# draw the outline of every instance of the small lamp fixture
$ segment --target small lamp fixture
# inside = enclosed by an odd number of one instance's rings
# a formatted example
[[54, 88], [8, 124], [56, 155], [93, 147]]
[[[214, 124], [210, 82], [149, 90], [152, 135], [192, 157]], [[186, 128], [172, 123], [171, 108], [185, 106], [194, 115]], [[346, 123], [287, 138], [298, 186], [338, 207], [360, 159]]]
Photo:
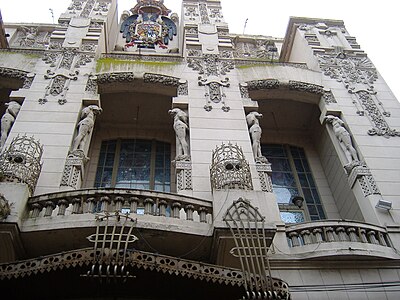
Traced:
[[381, 209], [389, 211], [392, 207], [392, 202], [390, 201], [385, 200], [381, 199], [380, 199], [376, 205], [375, 207], [379, 209]]
[[302, 208], [304, 200], [304, 198], [300, 196], [294, 196], [291, 200], [291, 202], [295, 205], [300, 208]]

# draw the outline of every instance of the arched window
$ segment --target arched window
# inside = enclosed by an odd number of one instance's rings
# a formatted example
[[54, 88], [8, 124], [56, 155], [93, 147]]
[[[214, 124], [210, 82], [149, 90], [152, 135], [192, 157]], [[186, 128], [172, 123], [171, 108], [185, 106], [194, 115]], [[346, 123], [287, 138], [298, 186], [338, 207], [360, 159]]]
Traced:
[[[302, 148], [287, 145], [275, 144], [262, 144], [262, 153], [269, 161], [272, 165], [272, 178], [273, 190], [277, 198], [282, 220], [287, 223], [298, 223], [303, 222], [308, 218], [311, 220], [316, 220], [325, 219], [325, 213], [304, 151]], [[293, 197], [300, 196], [305, 200], [301, 209], [297, 207], [292, 203]]]
[[95, 187], [106, 187], [125, 188], [154, 190], [166, 192], [170, 192], [170, 182], [171, 148], [170, 144], [153, 140], [129, 139], [120, 139], [116, 140], [102, 141], [95, 182]]

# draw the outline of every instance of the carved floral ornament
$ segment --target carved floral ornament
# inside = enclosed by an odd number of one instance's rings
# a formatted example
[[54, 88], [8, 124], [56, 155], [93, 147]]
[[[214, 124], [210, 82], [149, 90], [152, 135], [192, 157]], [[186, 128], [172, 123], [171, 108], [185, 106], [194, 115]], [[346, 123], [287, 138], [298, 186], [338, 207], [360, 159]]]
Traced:
[[0, 78], [13, 79], [21, 80], [23, 82], [22, 87], [22, 88], [29, 89], [31, 85], [36, 74], [34, 73], [28, 73], [28, 72], [10, 68], [0, 67]]
[[357, 109], [357, 114], [361, 116], [366, 115], [374, 127], [366, 132], [370, 135], [375, 135], [387, 137], [391, 137], [400, 136], [400, 132], [390, 127], [385, 118], [390, 117], [391, 113], [385, 109], [383, 103], [378, 99], [377, 94], [373, 85], [378, 78], [378, 73], [370, 60], [365, 56], [354, 55], [343, 52], [331, 52], [333, 53], [316, 54], [321, 68], [325, 75], [342, 83], [347, 90], [352, 95], [353, 103]]
[[[127, 83], [135, 81], [135, 75], [131, 72], [115, 72], [113, 73], [93, 74], [89, 74], [88, 81], [85, 90], [86, 91], [94, 93], [96, 91], [99, 84]], [[145, 73], [143, 76], [143, 82], [150, 84], [160, 84], [166, 86], [177, 87], [177, 95], [188, 95], [188, 84], [187, 80], [181, 79], [176, 77], [165, 75], [150, 73]]]
[[255, 80], [242, 83], [239, 86], [242, 98], [250, 98], [249, 91], [264, 90], [276, 89], [285, 88], [290, 90], [309, 93], [313, 94], [320, 95], [326, 104], [337, 103], [335, 98], [333, 94], [330, 90], [326, 89], [322, 86], [314, 84], [303, 82], [297, 81], [281, 82], [276, 79], [266, 79], [262, 80]]

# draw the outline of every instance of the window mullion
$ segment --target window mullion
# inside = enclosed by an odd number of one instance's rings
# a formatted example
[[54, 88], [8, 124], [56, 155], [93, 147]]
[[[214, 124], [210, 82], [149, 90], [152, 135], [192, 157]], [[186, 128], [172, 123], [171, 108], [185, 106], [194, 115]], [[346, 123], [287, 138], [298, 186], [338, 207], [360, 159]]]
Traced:
[[156, 152], [156, 140], [152, 140], [151, 156], [150, 165], [150, 176], [149, 185], [151, 190], [154, 190], [155, 188], [155, 170]]
[[[285, 145], [285, 150], [287, 154], [288, 160], [289, 158], [289, 163], [292, 170], [293, 174], [296, 184], [299, 193], [299, 197], [300, 195], [305, 201], [305, 198], [300, 181], [296, 167], [295, 162], [294, 164], [294, 159], [290, 150], [290, 146], [289, 145]], [[306, 219], [310, 220], [310, 215], [309, 215], [306, 203], [304, 201], [302, 208], [301, 208], [303, 211]]]
[[116, 186], [116, 182], [118, 171], [119, 165], [120, 155], [121, 139], [118, 139], [117, 141], [115, 155], [113, 167], [113, 169], [111, 181], [111, 186], [114, 187]]

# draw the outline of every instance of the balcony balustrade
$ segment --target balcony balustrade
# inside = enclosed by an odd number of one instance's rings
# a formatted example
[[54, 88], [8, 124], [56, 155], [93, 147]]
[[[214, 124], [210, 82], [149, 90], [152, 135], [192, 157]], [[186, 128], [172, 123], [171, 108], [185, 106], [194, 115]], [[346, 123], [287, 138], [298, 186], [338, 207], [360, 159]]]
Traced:
[[377, 245], [394, 248], [393, 247], [386, 230], [381, 227], [368, 224], [350, 221], [338, 221], [328, 220], [324, 221], [312, 222], [287, 226], [286, 233], [288, 239], [289, 247], [293, 248], [312, 244], [337, 242], [354, 243], [361, 243]]
[[132, 214], [164, 217], [189, 220], [194, 222], [207, 223], [211, 220], [210, 215], [212, 216], [212, 202], [195, 198], [152, 191], [116, 189], [88, 189], [55, 193], [31, 197], [28, 201], [29, 218], [43, 218], [81, 214], [102, 213], [106, 212], [110, 213], [118, 211], [123, 214]]

